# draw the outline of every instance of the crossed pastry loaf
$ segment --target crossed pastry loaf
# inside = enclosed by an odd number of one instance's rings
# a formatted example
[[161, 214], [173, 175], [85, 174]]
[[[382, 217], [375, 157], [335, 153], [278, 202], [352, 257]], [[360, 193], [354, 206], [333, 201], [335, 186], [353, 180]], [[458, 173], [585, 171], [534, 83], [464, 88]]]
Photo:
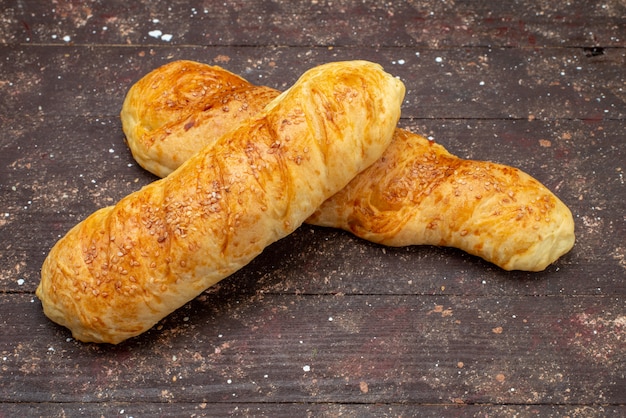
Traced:
[[220, 136], [261, 111], [269, 102], [280, 94], [277, 90], [253, 85], [232, 73], [216, 66], [210, 66], [190, 61], [177, 61], [171, 64], [165, 65], [145, 76], [132, 86], [125, 99], [121, 114], [126, 139], [133, 156], [141, 166], [160, 177], [165, 177], [201, 149], [204, 145], [217, 139], [216, 132]]
[[[456, 247], [493, 263], [506, 270], [541, 271], [571, 249], [574, 243], [574, 224], [571, 212], [558, 198], [539, 182], [518, 169], [488, 162], [461, 159], [452, 155], [442, 147], [416, 134], [397, 129], [391, 145], [379, 160], [353, 180], [347, 187], [324, 203], [306, 222], [319, 225], [342, 228], [371, 241], [392, 246], [427, 244]], [[213, 141], [261, 108], [277, 91], [253, 85], [221, 68], [190, 61], [174, 61], [149, 73], [130, 89], [121, 112], [124, 131], [133, 154], [141, 165], [159, 176], [167, 176], [186, 155], [195, 153], [194, 148]]]
[[397, 128], [392, 143], [381, 159], [358, 176], [346, 187], [326, 201], [321, 206], [307, 222], [318, 225], [344, 228], [365, 239], [390, 246], [425, 244], [455, 247], [494, 263], [506, 270], [541, 271], [571, 249], [574, 243], [574, 224], [570, 210], [543, 185], [527, 174], [518, 169], [495, 163], [461, 159], [450, 154], [445, 148], [422, 137]]
[[211, 286], [248, 263], [268, 245], [292, 232], [329, 197], [345, 186], [359, 172], [378, 159], [389, 144], [399, 117], [405, 87], [399, 80], [384, 72], [378, 65], [362, 61], [351, 61], [323, 65], [306, 72], [293, 87], [272, 101], [259, 113], [191, 157], [173, 174], [129, 195], [113, 206], [100, 209], [69, 231], [53, 248], [43, 264], [41, 282], [36, 292], [43, 304], [45, 314], [54, 321], [71, 329], [74, 337], [82, 341], [117, 343], [146, 331], [158, 321]]

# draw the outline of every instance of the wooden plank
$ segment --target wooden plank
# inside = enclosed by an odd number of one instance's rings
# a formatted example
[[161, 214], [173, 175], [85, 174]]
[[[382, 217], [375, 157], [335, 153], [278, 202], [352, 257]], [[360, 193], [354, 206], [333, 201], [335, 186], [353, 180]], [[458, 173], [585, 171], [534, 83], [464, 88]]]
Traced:
[[264, 292], [273, 278], [255, 283], [256, 293], [243, 296], [236, 292], [210, 291], [182, 308], [149, 332], [117, 346], [85, 344], [70, 339], [67, 330], [46, 321], [33, 295], [0, 295], [0, 315], [3, 338], [0, 342], [0, 365], [4, 378], [0, 390], [1, 403], [122, 402], [161, 403], [165, 402], [248, 403], [436, 404], [557, 405], [623, 405], [626, 401], [626, 381], [623, 359], [626, 354], [624, 304], [620, 297], [563, 297], [535, 298], [503, 296], [489, 297], [386, 295], [283, 295]]
[[550, 416], [559, 416], [577, 418], [599, 418], [609, 416], [625, 416], [626, 408], [619, 406], [581, 406], [543, 405], [522, 406], [512, 405], [508, 406], [494, 405], [432, 405], [396, 404], [391, 405], [377, 404], [342, 404], [288, 403], [284, 404], [264, 403], [213, 403], [199, 402], [193, 403], [173, 402], [164, 402], [152, 404], [120, 403], [108, 402], [104, 403], [71, 403], [67, 404], [45, 403], [31, 403], [3, 404], [4, 416], [115, 416], [134, 417], [143, 415], [178, 418], [182, 415], [196, 417], [257, 417], [288, 418], [304, 416], [333, 418], [338, 416], [359, 418], [420, 416], [424, 418], [448, 416], [535, 416], [539, 417]]
[[389, 71], [403, 80], [408, 88], [402, 114], [407, 118], [470, 119], [576, 119], [588, 120], [626, 119], [626, 79], [623, 69], [626, 65], [626, 49], [610, 49], [602, 57], [587, 57], [582, 49], [556, 48], [529, 49], [491, 48], [472, 48], [423, 51], [393, 48], [293, 48], [199, 47], [169, 48], [131, 47], [127, 48], [82, 46], [53, 47], [47, 46], [0, 47], [5, 63], [0, 69], [0, 93], [9, 99], [0, 104], [0, 109], [4, 115], [65, 115], [112, 116], [118, 114], [126, 92], [134, 82], [156, 67], [175, 59], [189, 59], [225, 67], [255, 83], [285, 90], [306, 70], [323, 62], [353, 59], [365, 59], [380, 63]]
[[205, 2], [201, 5], [187, 2], [154, 3], [148, 0], [129, 2], [123, 0], [52, 4], [42, 0], [25, 3], [9, 0], [3, 9], [4, 18], [0, 27], [0, 43], [80, 44], [229, 45], [247, 45], [332, 46], [355, 45], [445, 48], [452, 46], [504, 46], [508, 47], [573, 46], [608, 47], [625, 46], [626, 6], [618, 0], [598, 1], [580, 1], [568, 4], [533, 1], [492, 2], [487, 0], [444, 2], [390, 2], [337, 0], [333, 1], [298, 1], [250, 2], [243, 0], [223, 2]]

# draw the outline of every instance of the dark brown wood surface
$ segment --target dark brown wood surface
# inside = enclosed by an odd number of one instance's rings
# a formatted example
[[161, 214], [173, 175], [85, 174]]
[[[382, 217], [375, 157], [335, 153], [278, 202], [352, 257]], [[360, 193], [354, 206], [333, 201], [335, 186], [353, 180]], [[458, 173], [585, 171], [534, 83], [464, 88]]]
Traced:
[[[30, 1], [4, 0], [0, 14], [0, 418], [18, 416], [558, 416], [626, 416], [626, 33], [626, 4], [620, 0], [564, 2], [534, 1], [276, 1]], [[357, 239], [344, 232], [305, 225], [269, 248], [249, 265], [180, 309], [147, 333], [117, 346], [83, 344], [46, 318], [34, 293], [44, 257], [58, 238], [88, 214], [155, 180], [134, 162], [124, 142], [118, 114], [128, 88], [149, 71], [173, 59], [189, 59], [222, 66], [258, 84], [285, 90], [305, 69], [332, 60], [365, 59], [377, 62], [404, 81], [408, 89], [400, 126], [428, 136], [460, 157], [494, 161], [519, 167], [543, 182], [573, 210], [578, 238], [574, 249], [542, 273], [507, 272], [455, 249], [428, 247], [387, 248]]]

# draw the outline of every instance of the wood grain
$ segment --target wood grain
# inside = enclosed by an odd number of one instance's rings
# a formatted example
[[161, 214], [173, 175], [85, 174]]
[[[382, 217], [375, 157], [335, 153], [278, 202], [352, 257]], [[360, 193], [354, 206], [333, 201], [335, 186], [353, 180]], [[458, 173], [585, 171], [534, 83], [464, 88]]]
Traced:
[[618, 0], [601, 2], [585, 1], [567, 6], [541, 1], [523, 0], [496, 4], [488, 0], [466, 1], [379, 2], [372, 0], [355, 2], [350, 0], [292, 2], [278, 1], [248, 2], [244, 0], [221, 2], [204, 2], [201, 6], [190, 2], [156, 3], [146, 0], [129, 3], [123, 0], [51, 4], [41, 0], [23, 4], [12, 0], [6, 9], [5, 32], [1, 39], [5, 43], [35, 43], [56, 44], [79, 43], [125, 45], [141, 44], [164, 45], [275, 45], [296, 46], [309, 45], [332, 46], [357, 45], [406, 47], [415, 45], [436, 48], [495, 45], [514, 47], [574, 46], [587, 45], [606, 47], [624, 47], [626, 39], [620, 31], [626, 15], [626, 6]]
[[[183, 402], [265, 402], [366, 403], [523, 404], [620, 404], [625, 387], [621, 369], [622, 327], [621, 300], [613, 297], [560, 298], [559, 303], [548, 303], [553, 297], [528, 298], [507, 296], [471, 298], [465, 296], [379, 295], [295, 295], [268, 293], [261, 282], [250, 284], [257, 292], [248, 295], [214, 290], [193, 301], [146, 334], [114, 347], [85, 344], [73, 340], [65, 329], [48, 324], [40, 313], [36, 322], [24, 315], [16, 315], [4, 326], [3, 367], [13, 378], [3, 384], [16, 402], [134, 402], [158, 403], [171, 398]], [[3, 317], [34, 304], [32, 295], [13, 296], [11, 304], [2, 296], [0, 306]]]

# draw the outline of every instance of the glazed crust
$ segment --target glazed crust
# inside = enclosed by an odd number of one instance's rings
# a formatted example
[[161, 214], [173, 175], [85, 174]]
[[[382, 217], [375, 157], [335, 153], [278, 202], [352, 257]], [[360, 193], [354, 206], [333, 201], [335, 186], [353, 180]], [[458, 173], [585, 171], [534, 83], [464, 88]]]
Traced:
[[[212, 138], [211, 142], [261, 111], [269, 102], [278, 96], [281, 92], [265, 87], [255, 86], [234, 74], [216, 66], [211, 66], [191, 61], [176, 61], [150, 72], [131, 87], [122, 106], [121, 119], [127, 143], [136, 161], [144, 168], [160, 177], [164, 177], [173, 171], [207, 144], [206, 138]], [[216, 137], [216, 131], [221, 134]]]
[[[314, 224], [345, 229], [364, 239], [390, 246], [427, 244], [456, 247], [493, 263], [506, 270], [542, 271], [573, 247], [575, 238], [573, 217], [568, 208], [542, 184], [518, 169], [488, 162], [460, 159], [447, 152], [444, 148], [416, 134], [397, 129], [392, 144], [378, 161], [352, 181], [349, 186], [323, 204], [307, 222]], [[253, 85], [221, 68], [188, 61], [174, 61], [150, 73], [130, 90], [122, 112], [122, 120], [133, 153], [148, 156], [139, 162], [145, 167], [160, 163], [160, 158], [167, 160], [192, 144], [209, 143], [246, 118], [243, 112], [232, 113], [233, 109], [244, 108], [252, 112], [262, 106], [270, 89]], [[244, 89], [248, 94], [234, 106], [223, 100], [224, 93], [212, 95], [211, 84], [227, 85], [233, 77], [237, 77], [238, 88]], [[178, 130], [167, 138], [173, 148], [167, 155], [155, 157], [149, 149], [161, 140], [163, 126]], [[180, 106], [166, 106], [160, 102], [188, 95], [182, 85], [204, 86], [196, 88], [199, 105], [184, 105], [184, 100], [176, 99]], [[235, 125], [220, 126], [210, 122], [217, 104], [226, 104]], [[191, 118], [203, 121], [194, 124], [194, 130], [184, 131], [180, 128]], [[149, 102], [143, 99], [148, 85], [154, 97]], [[142, 126], [143, 141], [136, 140], [137, 125]], [[142, 113], [130, 122], [126, 114]], [[201, 109], [213, 102], [217, 103], [208, 112]], [[167, 171], [153, 172], [158, 175], [168, 175]], [[167, 166], [174, 170], [176, 165], [168, 162]]]
[[348, 186], [326, 201], [307, 221], [314, 224], [342, 228], [370, 241], [390, 246], [401, 246], [422, 244], [455, 247], [489, 261], [506, 270], [541, 271], [571, 249], [574, 243], [574, 225], [571, 212], [558, 198], [539, 182], [519, 169], [495, 163], [460, 159], [452, 155], [443, 147], [415, 134], [397, 128], [392, 143], [382, 158], [354, 179]]
[[47, 316], [54, 321], [71, 329], [74, 337], [82, 341], [117, 343], [148, 330], [158, 321], [214, 284], [247, 264], [268, 245], [292, 232], [326, 199], [344, 187], [358, 173], [378, 159], [389, 144], [399, 117], [404, 85], [374, 64], [362, 61], [325, 64], [310, 70], [290, 89], [272, 101], [258, 114], [195, 154], [172, 174], [124, 198], [114, 206], [100, 209], [69, 231], [53, 248], [43, 264], [41, 282], [37, 290]]

